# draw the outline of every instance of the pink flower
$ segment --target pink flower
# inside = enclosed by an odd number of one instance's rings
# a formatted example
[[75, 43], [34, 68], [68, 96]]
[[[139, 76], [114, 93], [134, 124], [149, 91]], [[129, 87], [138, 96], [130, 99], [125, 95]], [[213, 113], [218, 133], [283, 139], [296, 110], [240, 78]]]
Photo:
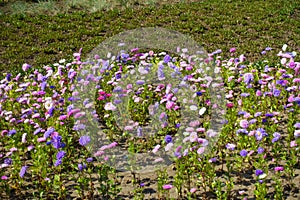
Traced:
[[65, 115], [61, 115], [59, 118], [59, 120], [64, 120], [69, 116]]
[[31, 66], [28, 64], [26, 63], [22, 65], [22, 67], [23, 71], [27, 71]]
[[248, 121], [243, 119], [243, 120], [240, 121], [240, 126], [245, 129], [248, 128], [249, 124]]
[[190, 193], [194, 193], [198, 190], [195, 188], [191, 188], [190, 191]]
[[175, 107], [175, 103], [171, 101], [168, 101], [166, 104], [166, 107], [169, 111], [174, 105]]
[[36, 113], [33, 115], [32, 116], [33, 119], [41, 117], [40, 116], [40, 114], [38, 113]]
[[261, 96], [262, 94], [260, 90], [257, 90], [256, 92], [256, 96]]
[[40, 138], [37, 139], [37, 140], [39, 143], [42, 142], [46, 141], [46, 138], [42, 137]]
[[173, 186], [169, 184], [167, 184], [163, 186], [164, 191], [165, 190], [168, 190], [172, 188], [173, 188]]
[[200, 147], [197, 151], [198, 154], [200, 154], [204, 153], [205, 149], [205, 147]]
[[291, 147], [296, 147], [297, 145], [296, 141], [295, 140], [290, 142], [290, 147], [293, 148]]
[[157, 153], [158, 149], [159, 151], [160, 145], [156, 145], [152, 151], [154, 154]]
[[230, 53], [232, 53], [236, 52], [236, 48], [230, 48]]

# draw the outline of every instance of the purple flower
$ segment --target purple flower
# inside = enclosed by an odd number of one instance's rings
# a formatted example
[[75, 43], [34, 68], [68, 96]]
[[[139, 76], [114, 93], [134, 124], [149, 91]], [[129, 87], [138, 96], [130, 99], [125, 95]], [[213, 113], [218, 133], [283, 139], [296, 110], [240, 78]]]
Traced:
[[65, 156], [66, 152], [64, 151], [59, 151], [56, 156], [57, 159], [60, 160]]
[[86, 168], [86, 164], [80, 164], [82, 163], [78, 164], [78, 168], [80, 172], [81, 171]]
[[243, 157], [247, 156], [248, 152], [247, 151], [243, 149], [243, 150], [240, 151], [240, 155]]
[[201, 96], [203, 94], [201, 93], [203, 92], [200, 91], [196, 92], [197, 97], [198, 96]]
[[46, 132], [44, 134], [44, 138], [46, 138], [50, 137], [50, 135], [56, 130], [52, 127], [48, 128]]
[[164, 58], [164, 63], [166, 63], [170, 62], [171, 58], [169, 55], [166, 55]]
[[247, 97], [251, 95], [248, 93], [241, 93], [242, 98], [243, 97]]
[[296, 128], [300, 128], [300, 123], [298, 122], [293, 126]]
[[238, 129], [236, 132], [236, 134], [245, 133], [243, 134], [248, 134], [248, 131], [245, 129]]
[[296, 102], [299, 106], [300, 104], [300, 97], [296, 97], [295, 99], [294, 97], [294, 102]]
[[255, 136], [258, 141], [262, 140], [263, 138], [264, 137], [268, 135], [263, 128], [258, 128], [255, 133]]
[[139, 126], [137, 129], [137, 135], [138, 137], [142, 137], [143, 135], [142, 128]]
[[257, 120], [255, 119], [251, 119], [250, 121], [249, 119], [249, 124], [253, 124], [257, 122]]
[[79, 140], [80, 145], [84, 146], [88, 144], [91, 140], [89, 136], [85, 135], [87, 136], [81, 136]]
[[273, 134], [274, 138], [272, 139], [272, 143], [273, 143], [277, 142], [280, 138], [281, 137], [280, 133], [276, 132]]
[[62, 142], [61, 144], [62, 137], [60, 135], [56, 135], [52, 137], [51, 142], [54, 148], [58, 149], [62, 147]]
[[281, 91], [277, 89], [274, 89], [273, 91], [273, 95], [276, 97], [278, 97], [280, 95]]
[[12, 135], [16, 134], [17, 131], [13, 129], [14, 130], [10, 130], [7, 135], [11, 136]]
[[93, 159], [94, 158], [90, 157], [85, 160], [89, 163], [93, 161]]
[[77, 165], [79, 166], [78, 167], [79, 171], [82, 171], [83, 169], [83, 165], [81, 163]]
[[266, 46], [265, 51], [269, 51], [273, 49], [271, 47], [267, 47]]
[[248, 85], [249, 84], [252, 82], [253, 82], [254, 78], [253, 74], [251, 73], [246, 73], [243, 75], [244, 79], [244, 83]]
[[259, 146], [257, 150], [258, 154], [262, 154], [264, 152], [264, 148], [260, 147]]
[[7, 158], [5, 159], [4, 160], [4, 164], [11, 165], [12, 163], [12, 159], [11, 158]]
[[22, 167], [19, 174], [21, 178], [23, 178], [28, 168], [28, 166], [24, 165], [26, 166], [22, 166]]
[[47, 82], [45, 81], [41, 83], [40, 86], [42, 91], [44, 91], [47, 85]]
[[11, 81], [11, 76], [12, 76], [9, 72], [6, 76], [7, 81]]
[[139, 80], [135, 83], [138, 85], [142, 85], [145, 84], [145, 81], [143, 80]]
[[165, 75], [163, 70], [164, 66], [162, 65], [161, 64], [158, 68], [157, 75], [159, 80], [164, 80], [165, 79]]
[[172, 136], [168, 135], [165, 136], [165, 141], [167, 144], [172, 142]]
[[272, 113], [266, 113], [265, 116], [268, 117], [273, 117], [275, 115]]
[[57, 162], [54, 163], [55, 168], [56, 167], [62, 164], [62, 161], [63, 160], [59, 159], [55, 161]]
[[255, 175], [258, 176], [262, 175], [264, 173], [263, 170], [259, 169], [255, 170]]

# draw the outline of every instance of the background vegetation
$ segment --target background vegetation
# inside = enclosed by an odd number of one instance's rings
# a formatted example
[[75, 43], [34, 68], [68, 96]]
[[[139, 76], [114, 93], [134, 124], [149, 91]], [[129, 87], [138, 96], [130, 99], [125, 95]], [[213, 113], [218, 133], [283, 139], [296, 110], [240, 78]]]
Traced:
[[[36, 67], [50, 63], [56, 62], [61, 59], [71, 57], [73, 53], [83, 47], [83, 57], [102, 41], [107, 38], [126, 30], [144, 27], [162, 27], [172, 29], [191, 36], [204, 47], [207, 51], [211, 52], [220, 48], [225, 52], [232, 47], [237, 47], [238, 53], [244, 53], [250, 61], [257, 58], [263, 49], [268, 46], [279, 49], [286, 42], [292, 49], [300, 50], [300, 5], [298, 0], [288, 1], [279, 0], [257, 1], [250, 0], [246, 2], [241, 0], [231, 1], [210, 0], [204, 1], [157, 1], [153, 0], [143, 1], [134, 0], [97, 1], [93, 0], [43, 1], [6, 1], [2, 0], [0, 10], [0, 36], [0, 68], [3, 72], [8, 71], [18, 71], [23, 63], [28, 63]], [[267, 56], [275, 57], [274, 53]]]

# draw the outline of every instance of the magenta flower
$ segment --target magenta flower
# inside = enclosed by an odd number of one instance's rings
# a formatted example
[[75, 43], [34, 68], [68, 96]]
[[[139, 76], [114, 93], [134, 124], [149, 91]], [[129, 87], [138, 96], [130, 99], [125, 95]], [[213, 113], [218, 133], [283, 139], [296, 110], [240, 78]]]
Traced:
[[172, 188], [173, 188], [173, 186], [169, 184], [167, 184], [163, 186], [164, 191], [165, 190], [168, 190]]
[[283, 171], [284, 169], [284, 167], [280, 166], [278, 166], [273, 169], [277, 172], [278, 171]]

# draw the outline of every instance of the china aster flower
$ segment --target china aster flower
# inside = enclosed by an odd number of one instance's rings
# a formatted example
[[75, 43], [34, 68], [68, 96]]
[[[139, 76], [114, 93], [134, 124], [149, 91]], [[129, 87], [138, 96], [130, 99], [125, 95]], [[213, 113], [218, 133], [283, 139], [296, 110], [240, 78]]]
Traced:
[[81, 136], [79, 140], [80, 145], [84, 146], [88, 144], [91, 140], [89, 136], [85, 135], [86, 136]]
[[258, 128], [255, 133], [255, 136], [258, 141], [262, 140], [264, 137], [268, 135], [264, 129], [262, 128]]

